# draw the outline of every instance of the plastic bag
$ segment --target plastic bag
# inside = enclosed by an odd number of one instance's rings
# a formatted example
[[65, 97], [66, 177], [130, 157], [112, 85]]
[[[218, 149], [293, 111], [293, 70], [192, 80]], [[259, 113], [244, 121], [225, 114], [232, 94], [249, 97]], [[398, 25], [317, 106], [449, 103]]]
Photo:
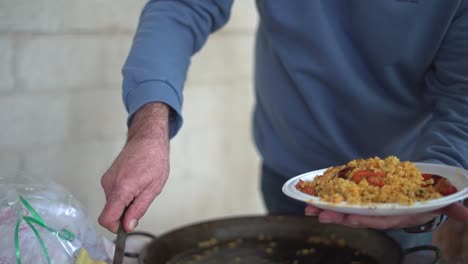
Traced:
[[74, 263], [76, 256], [81, 248], [85, 248], [92, 258], [98, 260], [104, 260], [109, 264], [110, 260], [104, 244], [109, 244], [104, 237], [97, 233], [93, 225], [89, 220], [85, 211], [78, 201], [62, 187], [53, 181], [44, 179], [19, 177], [15, 178], [0, 178], [0, 264], [51, 264], [55, 263], [60, 264]]

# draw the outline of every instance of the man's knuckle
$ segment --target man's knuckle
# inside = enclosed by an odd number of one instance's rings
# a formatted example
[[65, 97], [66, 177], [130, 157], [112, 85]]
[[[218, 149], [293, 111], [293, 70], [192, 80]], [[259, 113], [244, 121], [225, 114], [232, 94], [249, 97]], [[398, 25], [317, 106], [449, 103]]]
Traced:
[[134, 211], [137, 217], [137, 218], [141, 218], [145, 213], [148, 207], [145, 205], [139, 205], [135, 207]]
[[110, 226], [110, 221], [104, 217], [102, 216], [101, 215], [98, 219], [98, 222], [101, 226], [106, 227]]
[[125, 205], [126, 207], [133, 199], [134, 197], [135, 196], [130, 193], [126, 191], [122, 191], [116, 190], [110, 193], [108, 200], [108, 202], [115, 203], [121, 203]]

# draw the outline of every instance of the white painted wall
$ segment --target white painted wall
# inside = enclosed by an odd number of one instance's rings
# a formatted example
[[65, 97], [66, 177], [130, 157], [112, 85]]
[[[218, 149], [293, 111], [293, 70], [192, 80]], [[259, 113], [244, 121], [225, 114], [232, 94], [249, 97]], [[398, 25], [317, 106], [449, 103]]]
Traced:
[[[69, 189], [87, 208], [91, 219], [97, 224], [97, 218], [104, 203], [104, 198], [99, 179], [123, 146], [126, 132], [126, 115], [121, 99], [121, 80], [120, 69], [126, 57], [144, 0], [90, 0], [70, 1], [48, 0], [0, 0], [0, 174], [5, 175], [17, 175], [21, 174], [51, 177]], [[140, 225], [140, 229], [158, 234], [189, 223], [229, 215], [256, 214], [264, 212], [258, 189], [258, 175], [259, 159], [253, 146], [250, 128], [253, 101], [252, 76], [253, 38], [257, 17], [253, 0], [236, 0], [231, 19], [226, 27], [212, 36], [202, 51], [194, 57], [186, 86], [184, 112], [185, 124], [181, 132], [172, 142], [172, 170], [170, 179], [163, 193], [154, 203]]]

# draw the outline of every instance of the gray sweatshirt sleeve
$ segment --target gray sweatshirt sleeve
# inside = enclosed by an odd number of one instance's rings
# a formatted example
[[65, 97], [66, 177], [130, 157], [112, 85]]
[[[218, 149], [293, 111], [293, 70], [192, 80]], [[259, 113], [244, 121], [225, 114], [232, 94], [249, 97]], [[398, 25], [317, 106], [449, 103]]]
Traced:
[[421, 135], [417, 144], [415, 156], [415, 160], [431, 161], [468, 168], [468, 2], [464, 1], [450, 26], [425, 80], [427, 87], [427, 94], [433, 103], [433, 114], [431, 119]]
[[191, 56], [203, 46], [209, 34], [221, 28], [228, 20], [233, 0], [151, 0], [145, 6], [141, 14], [137, 31], [135, 35], [131, 49], [122, 71], [123, 75], [123, 100], [129, 115], [128, 120], [129, 125], [133, 116], [141, 107], [150, 102], [163, 102], [170, 106], [171, 110], [170, 131], [171, 138], [175, 135], [182, 125], [182, 116], [181, 112], [183, 97], [182, 92], [190, 61]]

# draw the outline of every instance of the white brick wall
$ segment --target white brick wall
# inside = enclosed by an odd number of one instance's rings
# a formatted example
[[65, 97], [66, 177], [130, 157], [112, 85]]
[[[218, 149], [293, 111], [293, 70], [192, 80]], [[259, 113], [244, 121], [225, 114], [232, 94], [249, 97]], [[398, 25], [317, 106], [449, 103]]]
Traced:
[[39, 32], [46, 33], [57, 32], [68, 33], [72, 31], [94, 32], [99, 31], [122, 31], [129, 32], [134, 30], [137, 23], [137, 18], [143, 5], [147, 1], [143, 0], [88, 0], [72, 1], [50, 0], [36, 0], [32, 1], [28, 0], [0, 0], [0, 10], [7, 10], [7, 12], [2, 12], [0, 16], [0, 31], [7, 32]]
[[10, 151], [6, 152], [0, 152], [0, 165], [1, 171], [0, 178], [5, 177], [13, 177], [18, 176], [21, 170], [22, 162], [22, 160], [21, 156], [18, 152], [14, 151]]
[[[32, 1], [28, 0], [0, 0], [0, 10], [7, 10], [7, 12], [0, 13], [0, 32], [38, 32], [47, 33], [60, 32], [64, 33], [73, 32], [120, 32], [133, 33], [137, 24], [137, 19], [146, 0], [88, 0], [72, 1], [50, 0], [36, 0]], [[235, 0], [233, 10], [227, 31], [252, 31], [254, 26], [257, 22], [257, 17], [256, 10], [253, 4], [254, 0]]]
[[110, 36], [105, 38], [105, 49], [103, 52], [102, 73], [101, 77], [104, 85], [109, 87], [113, 89], [117, 88], [120, 92], [122, 78], [121, 77], [121, 68], [127, 57], [130, 49], [133, 35], [127, 34], [118, 35]]
[[126, 114], [122, 105], [120, 92], [118, 88], [111, 90], [84, 91], [77, 93], [18, 94], [14, 94], [6, 96], [0, 96], [0, 123], [2, 127], [0, 131], [0, 147], [9, 149], [16, 148], [27, 149], [38, 145], [59, 144], [66, 142], [73, 142], [91, 139], [108, 139], [123, 141], [126, 134]]
[[228, 84], [232, 82], [236, 82], [243, 81], [249, 83], [252, 81], [253, 62], [253, 48], [254, 42], [253, 35], [249, 34], [214, 34], [207, 42], [204, 48], [192, 58], [192, 63], [187, 80], [189, 84]]
[[85, 141], [90, 139], [109, 140], [121, 142], [125, 142], [127, 128], [126, 125], [126, 113], [122, 101], [119, 86], [112, 89], [97, 89], [94, 91], [86, 91], [70, 95], [70, 101], [68, 105], [68, 110], [70, 114], [71, 123], [69, 127], [69, 136], [72, 141]]
[[257, 10], [254, 4], [256, 0], [234, 0], [233, 6], [230, 19], [227, 25], [223, 30], [229, 32], [234, 32], [247, 33], [252, 34], [258, 22]]
[[[144, 0], [88, 0], [76, 1], [42, 0], [0, 0], [0, 176], [22, 174], [49, 177], [64, 185], [86, 206], [91, 218], [96, 221], [105, 200], [99, 182], [102, 174], [109, 166], [124, 144], [126, 131], [126, 116], [121, 97], [121, 67], [128, 53], [136, 24]], [[253, 36], [257, 18], [253, 1], [236, 0], [231, 20], [225, 28], [211, 37], [204, 49], [193, 60], [185, 91], [184, 128], [172, 142], [171, 177], [163, 193], [155, 202], [141, 223], [140, 229], [158, 233], [200, 220], [221, 216], [263, 212], [258, 189], [258, 159], [252, 143], [250, 127], [250, 115], [253, 103], [252, 76]]]
[[13, 149], [23, 149], [43, 145], [58, 143], [62, 142], [67, 139], [68, 133], [68, 128], [71, 122], [70, 118], [70, 114], [67, 110], [69, 103], [69, 97], [61, 95], [39, 95], [17, 94], [0, 96], [0, 124], [2, 124], [0, 131], [0, 149], [7, 152]]
[[77, 90], [86, 89], [93, 89], [96, 82], [101, 81], [104, 65], [104, 59], [107, 43], [101, 36], [89, 36], [60, 35], [56, 36], [29, 37], [22, 40], [18, 48], [18, 53], [17, 70], [19, 87], [26, 90], [53, 89], [59, 90], [66, 89], [73, 89]]

